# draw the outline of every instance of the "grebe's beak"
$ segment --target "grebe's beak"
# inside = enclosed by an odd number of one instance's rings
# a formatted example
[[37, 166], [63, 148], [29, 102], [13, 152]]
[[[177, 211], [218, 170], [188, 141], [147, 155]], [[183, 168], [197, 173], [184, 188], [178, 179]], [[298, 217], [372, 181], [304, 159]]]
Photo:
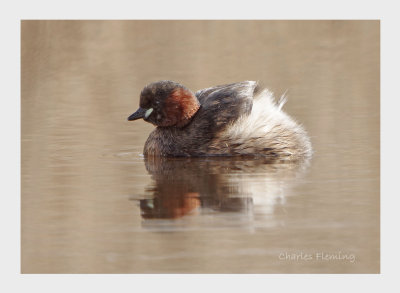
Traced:
[[138, 107], [140, 108], [126, 119], [129, 121], [131, 121], [143, 118], [144, 116], [145, 118], [146, 109], [145, 109]]

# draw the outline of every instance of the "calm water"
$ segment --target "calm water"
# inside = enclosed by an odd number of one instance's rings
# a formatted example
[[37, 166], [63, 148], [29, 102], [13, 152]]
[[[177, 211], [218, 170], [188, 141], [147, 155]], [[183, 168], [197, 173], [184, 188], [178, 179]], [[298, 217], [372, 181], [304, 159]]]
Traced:
[[[21, 251], [23, 273], [379, 273], [380, 269], [380, 104], [379, 21], [22, 21], [22, 142]], [[279, 97], [287, 90], [288, 100], [285, 110], [303, 124], [310, 135], [315, 153], [310, 161], [294, 164], [270, 164], [262, 160], [223, 158], [145, 160], [142, 154], [143, 145], [153, 126], [142, 121], [127, 122], [126, 118], [137, 108], [139, 93], [145, 84], [161, 79], [175, 80], [194, 90], [215, 85], [245, 80], [259, 80]]]

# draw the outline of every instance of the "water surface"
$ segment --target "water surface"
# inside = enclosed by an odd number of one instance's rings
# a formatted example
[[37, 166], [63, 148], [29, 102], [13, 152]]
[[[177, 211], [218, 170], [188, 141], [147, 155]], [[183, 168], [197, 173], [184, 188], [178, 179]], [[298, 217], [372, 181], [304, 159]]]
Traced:
[[[379, 21], [22, 21], [22, 64], [22, 120], [21, 269], [23, 273], [380, 273], [379, 191], [380, 187], [379, 135]], [[253, 158], [216, 158], [147, 160], [142, 155], [143, 145], [153, 126], [142, 121], [127, 122], [126, 118], [137, 108], [140, 91], [148, 83], [162, 79], [178, 81], [195, 91], [210, 86], [244, 80], [259, 80], [279, 97], [287, 91], [288, 101], [284, 109], [305, 127], [311, 138], [314, 154], [311, 160], [294, 164], [275, 163]]]

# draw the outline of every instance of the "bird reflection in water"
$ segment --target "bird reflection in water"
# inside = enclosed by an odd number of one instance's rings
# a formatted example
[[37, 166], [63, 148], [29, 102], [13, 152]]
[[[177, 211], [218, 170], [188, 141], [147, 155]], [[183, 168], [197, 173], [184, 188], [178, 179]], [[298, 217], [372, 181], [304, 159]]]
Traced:
[[145, 159], [146, 170], [151, 174], [154, 181], [145, 191], [151, 196], [140, 200], [140, 208], [143, 219], [175, 219], [198, 212], [202, 213], [213, 212], [221, 212], [248, 213], [253, 214], [256, 209], [263, 214], [270, 214], [277, 204], [283, 204], [285, 200], [285, 190], [305, 169], [309, 162], [285, 163], [274, 162], [266, 158], [231, 158], [218, 157], [196, 158], [170, 158], [150, 157]]

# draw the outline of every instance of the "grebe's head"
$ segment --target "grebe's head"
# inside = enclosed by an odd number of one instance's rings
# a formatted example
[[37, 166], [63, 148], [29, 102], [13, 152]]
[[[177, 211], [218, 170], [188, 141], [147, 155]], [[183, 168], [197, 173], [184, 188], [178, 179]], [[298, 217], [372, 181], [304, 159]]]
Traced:
[[188, 124], [193, 116], [199, 108], [200, 104], [198, 100], [192, 92], [181, 84], [171, 81], [159, 81], [147, 85], [142, 91], [140, 97], [140, 106], [138, 110], [128, 117], [128, 122], [142, 118], [146, 121], [155, 125], [163, 127], [171, 126], [182, 127]]

